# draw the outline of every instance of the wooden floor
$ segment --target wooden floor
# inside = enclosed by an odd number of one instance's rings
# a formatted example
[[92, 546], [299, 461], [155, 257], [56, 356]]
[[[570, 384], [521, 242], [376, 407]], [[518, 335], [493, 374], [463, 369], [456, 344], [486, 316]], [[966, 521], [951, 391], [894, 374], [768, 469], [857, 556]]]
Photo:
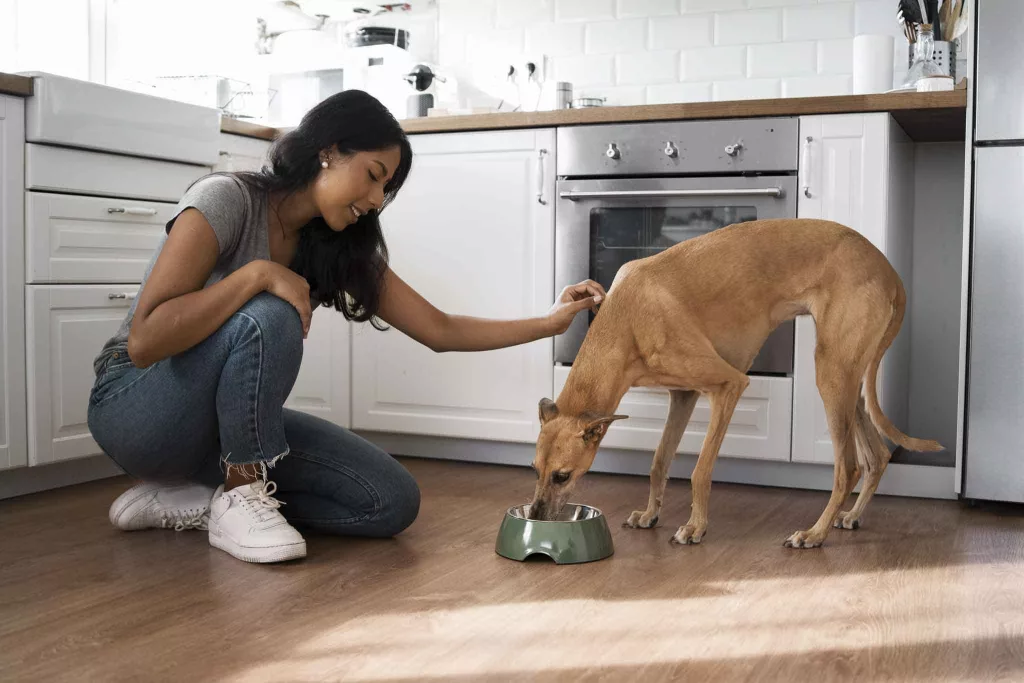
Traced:
[[873, 501], [860, 531], [835, 531], [821, 550], [789, 550], [781, 543], [793, 530], [809, 527], [824, 506], [827, 494], [718, 484], [712, 489], [710, 530], [702, 546], [672, 547], [667, 540], [688, 511], [688, 483], [670, 482], [663, 526], [653, 531], [625, 530], [618, 523], [647, 497], [645, 478], [590, 475], [577, 499], [600, 507], [611, 517], [616, 555], [596, 564], [559, 567], [547, 562], [518, 563], [495, 556], [492, 543], [504, 508], [529, 498], [534, 476], [526, 469], [408, 460], [424, 491], [421, 519], [397, 540], [376, 541], [312, 537], [307, 560], [290, 565], [248, 566], [210, 548], [203, 532], [116, 532], [106, 520], [107, 507], [126, 481], [110, 480], [0, 503], [0, 681], [478, 681], [482, 680], [693, 681], [1024, 681], [1024, 512], [1014, 508], [969, 509], [958, 503], [878, 497]]

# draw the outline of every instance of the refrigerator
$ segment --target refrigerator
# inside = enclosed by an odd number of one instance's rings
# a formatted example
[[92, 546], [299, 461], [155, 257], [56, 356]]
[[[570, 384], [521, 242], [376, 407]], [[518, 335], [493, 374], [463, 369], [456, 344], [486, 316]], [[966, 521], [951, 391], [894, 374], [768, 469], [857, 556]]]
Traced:
[[963, 495], [971, 499], [1024, 502], [1024, 39], [1024, 2], [1020, 0], [977, 0], [974, 130], [973, 230], [972, 234]]

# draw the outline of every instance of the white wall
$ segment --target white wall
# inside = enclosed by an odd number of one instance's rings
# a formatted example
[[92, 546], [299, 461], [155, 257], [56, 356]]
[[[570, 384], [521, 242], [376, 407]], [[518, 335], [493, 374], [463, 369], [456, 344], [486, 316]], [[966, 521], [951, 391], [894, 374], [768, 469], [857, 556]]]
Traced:
[[909, 432], [912, 436], [939, 440], [950, 453], [955, 450], [957, 413], [964, 162], [964, 143], [916, 144], [914, 198], [906, 198], [914, 203], [913, 282], [908, 286], [911, 341], [909, 420]]
[[550, 57], [548, 78], [573, 82], [576, 96], [606, 96], [611, 105], [847, 94], [852, 92], [852, 37], [865, 33], [884, 33], [896, 36], [896, 85], [907, 68], [907, 43], [896, 21], [896, 3], [892, 0], [457, 0], [439, 0], [439, 63], [481, 87], [485, 82], [500, 83], [510, 56], [543, 54]]

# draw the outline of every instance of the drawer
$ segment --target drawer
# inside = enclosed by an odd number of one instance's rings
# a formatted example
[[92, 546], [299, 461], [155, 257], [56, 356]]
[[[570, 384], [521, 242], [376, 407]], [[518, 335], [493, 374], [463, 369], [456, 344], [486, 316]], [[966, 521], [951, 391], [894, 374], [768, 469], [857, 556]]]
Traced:
[[140, 283], [146, 268], [164, 233], [164, 227], [173, 215], [177, 204], [26, 192], [26, 275], [29, 283], [66, 282]]
[[[790, 460], [793, 385], [791, 377], [774, 377], [752, 376], [748, 387], [738, 402], [719, 453], [723, 457], [731, 457], [786, 461]], [[642, 387], [630, 389], [623, 398], [615, 412], [628, 415], [630, 419], [614, 422], [602, 441], [602, 447], [632, 449], [654, 452], [660, 440], [668, 414], [669, 396], [665, 390]], [[710, 422], [711, 410], [707, 398], [701, 397], [694, 410], [678, 450], [679, 453], [699, 453]], [[556, 365], [554, 376], [554, 396], [560, 395], [571, 368]]]
[[210, 172], [210, 167], [184, 164], [32, 144], [26, 144], [25, 156], [26, 172], [26, 189], [158, 201], [177, 202], [192, 183]]
[[34, 79], [34, 95], [27, 100], [26, 121], [26, 141], [37, 142], [213, 166], [217, 159], [220, 130], [220, 114], [218, 110], [93, 83], [46, 74]]
[[106, 341], [116, 333], [137, 291], [138, 286], [64, 285], [62, 286], [26, 286], [26, 319], [28, 407], [29, 463], [34, 466], [92, 456], [103, 453], [91, 436], [87, 424], [88, 399], [94, 382], [93, 361]]

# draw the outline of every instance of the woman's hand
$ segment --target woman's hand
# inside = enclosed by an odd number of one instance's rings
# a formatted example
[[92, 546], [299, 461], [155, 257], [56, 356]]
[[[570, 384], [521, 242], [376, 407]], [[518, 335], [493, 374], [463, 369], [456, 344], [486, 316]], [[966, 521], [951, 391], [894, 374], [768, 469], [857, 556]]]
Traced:
[[291, 304], [297, 311], [301, 319], [303, 330], [303, 338], [307, 336], [310, 326], [312, 313], [310, 300], [309, 285], [306, 279], [284, 266], [273, 261], [265, 260], [252, 263], [258, 270], [263, 290], [276, 296]]
[[555, 335], [563, 333], [567, 330], [578, 312], [588, 309], [597, 312], [598, 307], [606, 295], [604, 288], [598, 283], [592, 280], [587, 280], [578, 284], [565, 287], [547, 315]]

